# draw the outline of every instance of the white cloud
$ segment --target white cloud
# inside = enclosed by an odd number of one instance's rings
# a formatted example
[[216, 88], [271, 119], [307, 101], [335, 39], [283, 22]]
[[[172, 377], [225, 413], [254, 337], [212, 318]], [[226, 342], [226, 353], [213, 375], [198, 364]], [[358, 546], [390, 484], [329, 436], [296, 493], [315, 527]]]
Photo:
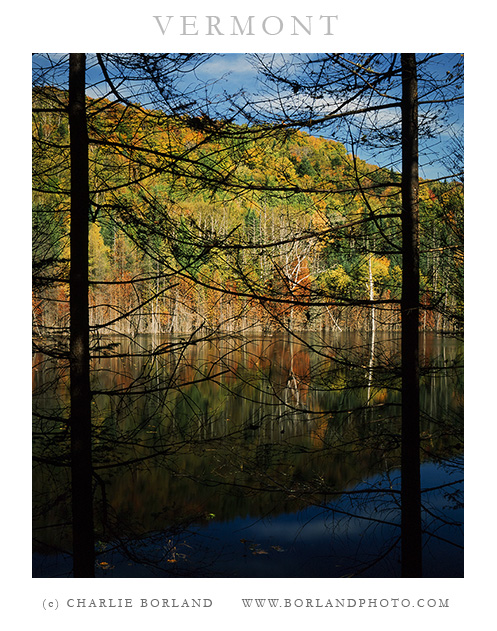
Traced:
[[199, 68], [198, 74], [208, 76], [214, 78], [220, 78], [228, 74], [231, 80], [251, 79], [255, 76], [255, 72], [248, 60], [246, 55], [242, 54], [230, 53], [228, 54], [216, 54]]

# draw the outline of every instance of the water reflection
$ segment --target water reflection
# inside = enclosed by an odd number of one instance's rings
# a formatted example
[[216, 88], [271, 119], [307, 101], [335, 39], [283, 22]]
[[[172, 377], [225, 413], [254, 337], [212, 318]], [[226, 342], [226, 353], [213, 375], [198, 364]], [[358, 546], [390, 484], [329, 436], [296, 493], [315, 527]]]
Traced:
[[[184, 346], [178, 338], [117, 340], [107, 356], [100, 350], [92, 367], [97, 568], [103, 576], [399, 576], [400, 437], [399, 342], [377, 332], [374, 344], [358, 335], [291, 338], [280, 336], [210, 340]], [[421, 338], [423, 375], [421, 387], [425, 576], [462, 576], [461, 494], [462, 392], [461, 346], [455, 341], [427, 335]], [[37, 355], [34, 366], [34, 523], [35, 576], [66, 575], [70, 570], [71, 531], [67, 463], [67, 370], [63, 362]]]

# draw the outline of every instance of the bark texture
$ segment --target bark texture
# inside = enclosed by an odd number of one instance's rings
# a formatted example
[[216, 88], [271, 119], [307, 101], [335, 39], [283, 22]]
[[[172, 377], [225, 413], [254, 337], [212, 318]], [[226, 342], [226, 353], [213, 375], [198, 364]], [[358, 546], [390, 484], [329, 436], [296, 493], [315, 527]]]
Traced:
[[401, 466], [402, 471], [401, 508], [402, 543], [402, 577], [422, 577], [421, 504], [420, 471], [420, 408], [419, 385], [419, 200], [418, 133], [418, 98], [415, 53], [402, 54], [402, 228], [403, 272], [401, 305], [402, 337], [401, 345], [402, 359], [402, 443]]
[[71, 216], [70, 239], [71, 260], [70, 281], [70, 356], [71, 442], [72, 503], [74, 577], [94, 577], [94, 535], [92, 489], [91, 403], [89, 351], [88, 266], [88, 224], [89, 202], [88, 145], [85, 99], [85, 54], [71, 54], [69, 77], [69, 111], [71, 178]]

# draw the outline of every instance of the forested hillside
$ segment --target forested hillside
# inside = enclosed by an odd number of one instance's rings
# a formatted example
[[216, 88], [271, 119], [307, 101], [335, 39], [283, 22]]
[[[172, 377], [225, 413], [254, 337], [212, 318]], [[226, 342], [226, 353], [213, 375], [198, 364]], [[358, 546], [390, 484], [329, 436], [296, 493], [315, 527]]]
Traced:
[[[104, 99], [88, 99], [91, 220], [89, 231], [90, 281], [90, 325], [98, 333], [190, 333], [201, 329], [225, 331], [271, 330], [288, 327], [293, 330], [390, 328], [399, 326], [399, 302], [401, 289], [400, 175], [352, 157], [341, 143], [285, 127], [236, 125], [204, 116], [170, 116], [133, 104], [123, 105]], [[65, 91], [43, 87], [34, 90], [33, 254], [34, 274], [33, 312], [36, 335], [63, 333], [67, 327], [70, 211], [68, 193], [70, 189], [69, 138]], [[462, 280], [463, 188], [460, 182], [420, 182], [421, 326], [428, 330], [459, 331], [462, 325]]]

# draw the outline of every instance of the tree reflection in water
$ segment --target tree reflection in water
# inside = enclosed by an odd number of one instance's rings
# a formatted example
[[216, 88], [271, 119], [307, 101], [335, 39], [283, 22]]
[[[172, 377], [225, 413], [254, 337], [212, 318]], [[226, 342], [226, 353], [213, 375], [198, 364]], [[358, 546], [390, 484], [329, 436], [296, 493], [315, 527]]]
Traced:
[[[377, 333], [373, 344], [363, 337], [342, 334], [294, 338], [277, 336], [207, 340], [184, 349], [171, 338], [159, 340], [168, 353], [149, 355], [152, 339], [116, 340], [112, 355], [93, 360], [94, 490], [97, 576], [225, 576], [322, 577], [349, 576], [400, 577], [400, 429], [399, 344], [392, 336]], [[424, 576], [462, 576], [462, 346], [454, 340], [425, 334], [421, 339], [421, 437]], [[64, 363], [36, 355], [34, 375], [34, 576], [71, 575], [70, 485], [68, 472], [67, 373]]]

